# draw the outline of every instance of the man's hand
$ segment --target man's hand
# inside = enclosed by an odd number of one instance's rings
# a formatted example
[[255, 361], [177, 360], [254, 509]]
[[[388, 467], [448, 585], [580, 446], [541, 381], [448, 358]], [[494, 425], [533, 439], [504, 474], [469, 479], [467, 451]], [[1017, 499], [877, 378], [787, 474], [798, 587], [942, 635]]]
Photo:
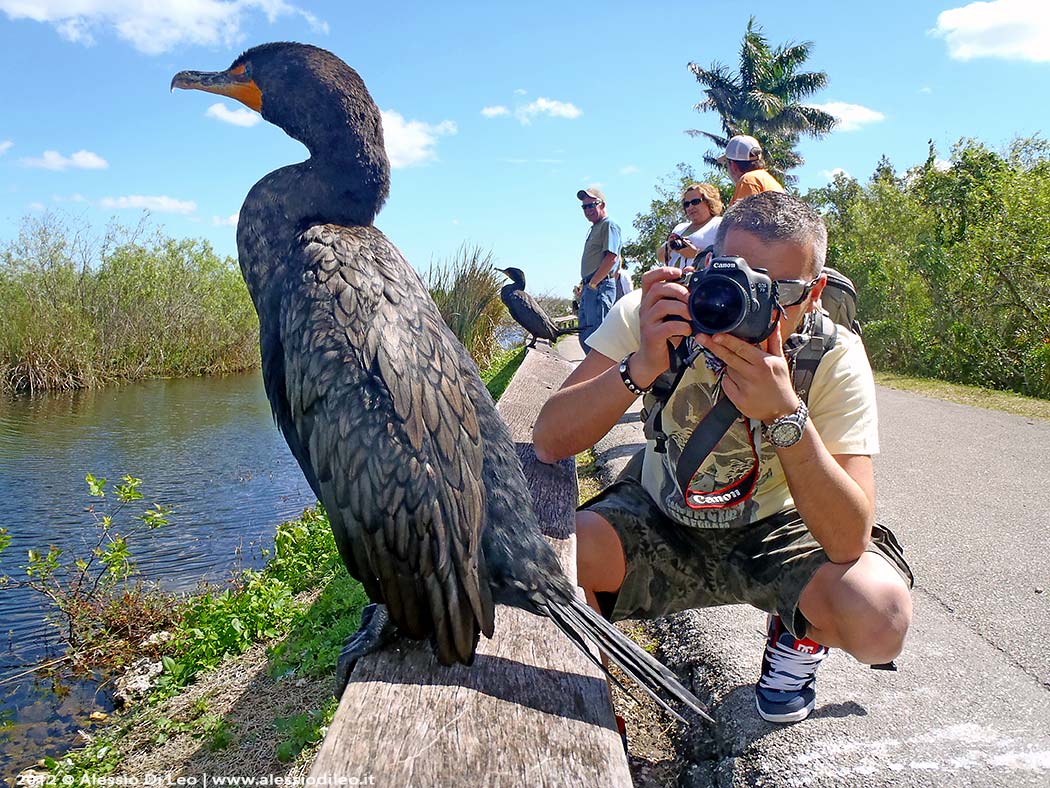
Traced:
[[691, 332], [687, 302], [688, 289], [678, 282], [684, 272], [682, 268], [663, 266], [651, 269], [642, 276], [642, 296], [639, 313], [641, 338], [640, 347], [631, 358], [629, 371], [636, 384], [646, 387], [671, 366], [666, 341], [671, 340], [675, 345]]
[[783, 354], [779, 320], [773, 332], [763, 343], [755, 345], [728, 334], [698, 335], [698, 342], [727, 364], [722, 383], [723, 390], [744, 416], [768, 423], [776, 418], [795, 412], [800, 401], [794, 390], [788, 365]]

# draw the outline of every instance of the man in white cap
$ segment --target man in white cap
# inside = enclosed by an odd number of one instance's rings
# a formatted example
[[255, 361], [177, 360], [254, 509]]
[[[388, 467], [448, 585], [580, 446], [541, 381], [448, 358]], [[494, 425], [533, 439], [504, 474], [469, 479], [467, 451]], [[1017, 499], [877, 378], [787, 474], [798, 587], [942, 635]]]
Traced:
[[580, 342], [585, 352], [591, 352], [587, 340], [603, 321], [616, 299], [616, 274], [621, 245], [621, 229], [607, 216], [604, 193], [594, 186], [577, 192], [585, 217], [592, 225], [585, 244], [581, 260], [581, 292], [578, 318]]
[[766, 191], [785, 192], [784, 188], [765, 168], [762, 155], [762, 149], [758, 141], [753, 137], [745, 135], [736, 135], [729, 140], [725, 152], [717, 161], [727, 166], [728, 173], [735, 186], [730, 206], [740, 200], [752, 195]]

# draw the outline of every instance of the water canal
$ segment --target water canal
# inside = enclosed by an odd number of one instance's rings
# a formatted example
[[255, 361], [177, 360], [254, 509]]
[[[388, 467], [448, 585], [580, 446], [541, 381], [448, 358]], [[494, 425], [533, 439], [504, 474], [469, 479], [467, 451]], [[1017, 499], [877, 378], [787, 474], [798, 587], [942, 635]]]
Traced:
[[[150, 381], [103, 389], [0, 401], [0, 525], [9, 531], [13, 543], [0, 557], [0, 574], [19, 574], [29, 548], [46, 549], [49, 544], [80, 549], [94, 528], [84, 476], [89, 473], [115, 481], [125, 474], [142, 478], [143, 505], [154, 500], [174, 509], [169, 527], [146, 533], [131, 549], [142, 573], [171, 590], [190, 590], [202, 579], [221, 580], [242, 568], [259, 565], [261, 551], [270, 547], [276, 523], [297, 516], [315, 500], [272, 420], [258, 374], [214, 378]], [[91, 711], [111, 709], [108, 691], [86, 682], [61, 688], [31, 676], [11, 680], [18, 672], [62, 653], [57, 639], [42, 620], [44, 601], [30, 592], [7, 589], [0, 594], [0, 783], [14, 784], [14, 775], [41, 757], [61, 753], [72, 744]]]

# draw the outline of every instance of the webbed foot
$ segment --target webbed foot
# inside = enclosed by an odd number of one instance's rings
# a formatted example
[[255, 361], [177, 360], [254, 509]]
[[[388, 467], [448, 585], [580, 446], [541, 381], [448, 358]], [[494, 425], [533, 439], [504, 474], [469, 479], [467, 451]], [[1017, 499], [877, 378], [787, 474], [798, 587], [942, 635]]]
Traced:
[[335, 696], [341, 697], [356, 663], [361, 658], [380, 649], [394, 639], [397, 633], [396, 627], [390, 619], [386, 605], [374, 603], [366, 606], [362, 611], [360, 628], [347, 639], [341, 652], [337, 663]]

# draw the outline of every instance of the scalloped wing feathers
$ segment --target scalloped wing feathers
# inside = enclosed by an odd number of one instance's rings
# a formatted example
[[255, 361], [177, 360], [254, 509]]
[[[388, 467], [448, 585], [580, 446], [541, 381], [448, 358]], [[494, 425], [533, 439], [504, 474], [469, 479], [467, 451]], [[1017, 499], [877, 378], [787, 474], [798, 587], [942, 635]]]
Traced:
[[374, 600], [386, 602], [393, 620], [411, 638], [432, 638], [442, 663], [470, 662], [480, 633], [492, 635], [493, 603], [480, 542], [485, 525], [484, 448], [475, 407], [467, 393], [461, 351], [418, 276], [392, 244], [376, 228], [320, 225], [303, 232], [296, 253], [302, 257], [299, 279], [289, 277], [281, 297], [279, 335], [284, 357], [284, 380], [280, 383], [288, 403], [287, 419], [312, 474], [329, 515], [344, 562]]

